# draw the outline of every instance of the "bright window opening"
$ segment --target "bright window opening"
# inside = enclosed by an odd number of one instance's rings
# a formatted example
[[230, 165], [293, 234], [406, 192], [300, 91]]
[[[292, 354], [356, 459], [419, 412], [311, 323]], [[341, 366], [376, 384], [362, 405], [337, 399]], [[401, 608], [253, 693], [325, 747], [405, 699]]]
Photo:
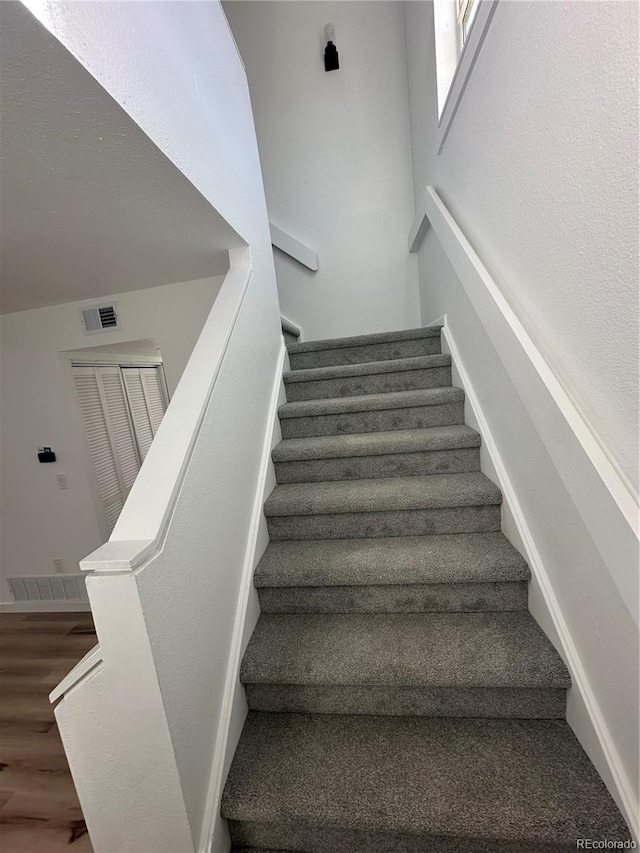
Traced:
[[466, 81], [472, 69], [497, 5], [496, 0], [433, 0], [435, 51], [437, 79], [437, 96], [440, 137], [439, 152], [442, 147], [466, 85]]

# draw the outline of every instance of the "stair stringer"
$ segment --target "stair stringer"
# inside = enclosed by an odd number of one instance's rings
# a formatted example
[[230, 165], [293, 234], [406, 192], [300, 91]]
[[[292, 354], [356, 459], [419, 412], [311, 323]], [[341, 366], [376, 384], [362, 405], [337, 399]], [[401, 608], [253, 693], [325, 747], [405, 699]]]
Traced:
[[493, 434], [462, 358], [446, 316], [426, 325], [442, 325], [441, 340], [442, 352], [450, 355], [452, 362], [452, 384], [465, 390], [465, 423], [479, 432], [483, 438], [480, 448], [481, 471], [502, 489], [502, 532], [515, 548], [526, 558], [531, 570], [529, 590], [529, 610], [562, 657], [571, 675], [572, 686], [567, 693], [567, 721], [587, 754], [597, 769], [612, 796], [625, 817], [636, 842], [640, 840], [640, 822], [631, 784], [589, 680], [580, 656], [551, 583], [542, 558]]

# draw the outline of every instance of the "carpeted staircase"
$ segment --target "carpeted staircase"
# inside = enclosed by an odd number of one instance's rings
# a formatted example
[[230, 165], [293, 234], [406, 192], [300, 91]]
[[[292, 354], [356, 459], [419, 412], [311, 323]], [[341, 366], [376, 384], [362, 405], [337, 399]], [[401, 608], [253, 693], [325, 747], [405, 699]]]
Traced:
[[547, 853], [576, 850], [576, 839], [627, 839], [628, 831], [614, 803], [564, 719], [569, 676], [563, 662], [527, 610], [528, 566], [501, 532], [501, 490], [480, 472], [479, 434], [464, 424], [464, 391], [451, 386], [450, 357], [440, 352], [439, 327], [288, 345], [292, 370], [284, 376], [288, 401], [280, 410], [283, 440], [273, 452], [278, 484], [264, 505], [271, 541], [254, 575], [262, 612], [240, 669], [250, 709], [223, 795], [222, 815], [228, 818], [235, 851], [250, 853]]

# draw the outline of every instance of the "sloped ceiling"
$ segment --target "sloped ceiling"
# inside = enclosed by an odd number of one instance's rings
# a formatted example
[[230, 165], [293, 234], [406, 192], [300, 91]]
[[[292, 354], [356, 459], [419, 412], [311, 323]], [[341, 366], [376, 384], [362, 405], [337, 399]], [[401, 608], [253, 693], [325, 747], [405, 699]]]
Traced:
[[77, 60], [18, 2], [0, 2], [0, 312], [12, 312], [225, 273], [228, 266], [227, 248], [241, 245], [241, 239]]

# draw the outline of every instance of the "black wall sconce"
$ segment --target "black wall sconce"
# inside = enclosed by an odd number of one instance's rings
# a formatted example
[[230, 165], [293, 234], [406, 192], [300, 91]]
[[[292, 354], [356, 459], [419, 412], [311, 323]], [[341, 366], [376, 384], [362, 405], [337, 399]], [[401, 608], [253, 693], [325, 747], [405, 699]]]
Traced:
[[339, 61], [338, 52], [335, 43], [335, 28], [333, 24], [327, 24], [325, 27], [325, 37], [327, 40], [327, 44], [324, 53], [325, 72], [339, 69]]

